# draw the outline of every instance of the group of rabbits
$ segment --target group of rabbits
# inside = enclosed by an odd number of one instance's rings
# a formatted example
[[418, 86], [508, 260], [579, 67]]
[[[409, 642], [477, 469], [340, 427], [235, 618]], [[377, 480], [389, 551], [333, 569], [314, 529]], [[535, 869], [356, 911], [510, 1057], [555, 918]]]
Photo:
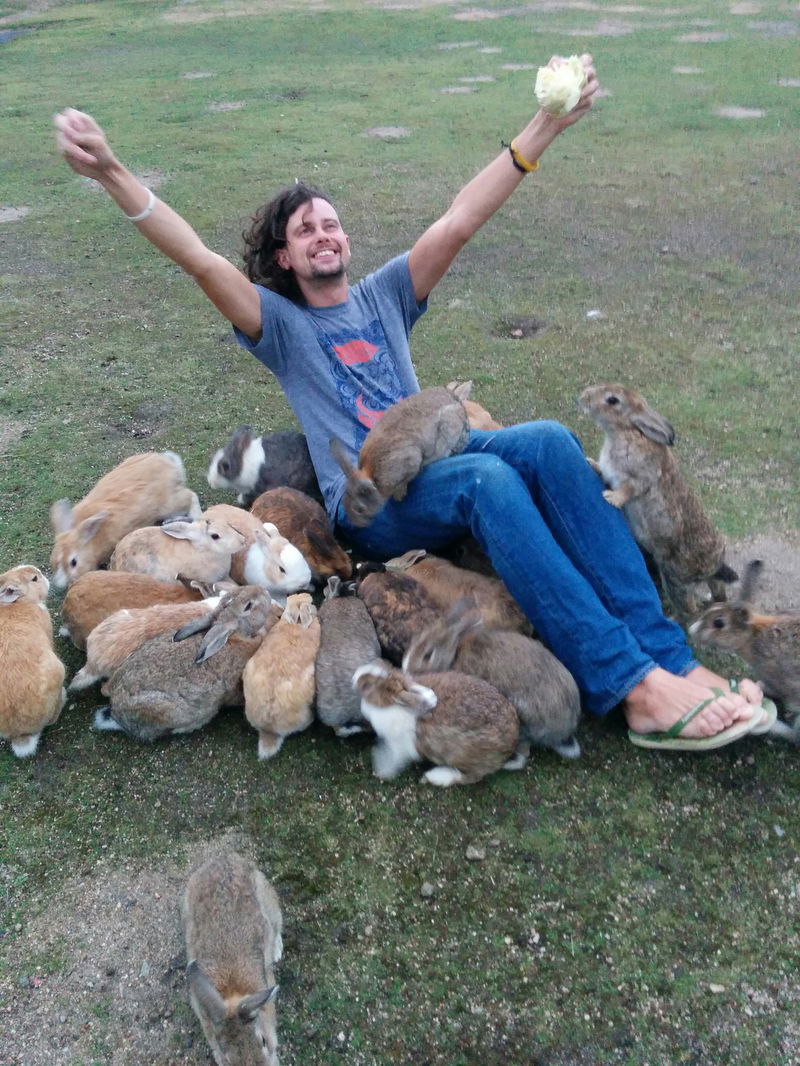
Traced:
[[[314, 715], [340, 737], [374, 731], [373, 768], [379, 779], [393, 778], [416, 760], [433, 763], [423, 779], [437, 786], [472, 783], [499, 769], [521, 769], [533, 744], [576, 758], [580, 694], [570, 673], [533, 635], [530, 624], [497, 577], [418, 550], [384, 563], [354, 562], [335, 540], [325, 514], [303, 434], [290, 432], [255, 435], [244, 425], [212, 459], [206, 478], [212, 487], [236, 489], [239, 506], [219, 503], [205, 510], [185, 483], [184, 463], [174, 452], [134, 454], [108, 473], [74, 506], [62, 499], [50, 508], [55, 540], [50, 563], [55, 586], [65, 588], [62, 634], [86, 652], [86, 662], [70, 682], [73, 692], [100, 682], [110, 704], [95, 713], [95, 728], [122, 730], [141, 742], [201, 728], [225, 705], [239, 705], [258, 734], [258, 758], [274, 757], [286, 737], [311, 725]], [[622, 509], [673, 606], [699, 641], [739, 653], [790, 715], [800, 715], [800, 611], [760, 615], [751, 604], [761, 564], [750, 563], [737, 600], [726, 603], [725, 584], [737, 579], [724, 560], [725, 543], [682, 478], [670, 449], [674, 430], [636, 391], [613, 383], [584, 389], [578, 403], [606, 433], [596, 469], [608, 503]], [[183, 905], [190, 998], [218, 1063], [277, 1065], [274, 964], [281, 958], [281, 912], [274, 889], [250, 860], [227, 851], [199, 867], [189, 879]], [[390, 495], [400, 500], [422, 466], [463, 449], [470, 428], [501, 428], [483, 408], [469, 399], [469, 382], [421, 391], [396, 405], [369, 433], [355, 465], [340, 441], [330, 446], [347, 477], [345, 505], [354, 524], [367, 523]], [[43, 729], [57, 720], [65, 702], [65, 667], [55, 653], [52, 623], [45, 603], [51, 583], [37, 567], [23, 564], [0, 575], [0, 733], [18, 757], [34, 754]], [[701, 613], [696, 587], [705, 582], [716, 602]]]

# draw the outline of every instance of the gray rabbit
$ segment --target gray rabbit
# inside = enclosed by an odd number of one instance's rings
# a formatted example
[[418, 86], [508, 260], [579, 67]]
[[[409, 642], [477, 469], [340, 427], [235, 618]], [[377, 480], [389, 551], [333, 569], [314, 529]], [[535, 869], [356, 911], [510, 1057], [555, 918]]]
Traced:
[[469, 435], [467, 414], [460, 396], [463, 387], [433, 386], [402, 399], [387, 409], [369, 432], [360, 450], [357, 468], [342, 443], [334, 438], [330, 443], [331, 452], [348, 478], [343, 503], [348, 517], [354, 526], [368, 526], [390, 496], [397, 500], [404, 499], [410, 483], [422, 468], [434, 461], [463, 451]]
[[380, 657], [381, 651], [375, 627], [364, 602], [354, 594], [351, 584], [343, 585], [339, 577], [331, 576], [324, 591], [325, 599], [318, 612], [321, 629], [320, 645], [316, 663], [316, 716], [325, 724], [333, 728], [337, 736], [344, 737], [366, 730], [369, 726], [361, 711], [361, 699], [352, 687], [352, 678], [356, 669], [365, 663]]
[[[123, 730], [135, 739], [147, 742], [175, 733], [191, 732], [207, 724], [224, 705], [243, 704], [242, 673], [247, 662], [259, 646], [266, 628], [276, 621], [268, 592], [256, 586], [245, 586], [226, 594], [213, 612], [186, 624], [174, 634], [162, 634], [145, 642], [126, 658], [102, 687], [102, 692], [110, 698], [110, 706], [99, 709], [95, 716], [95, 729]], [[186, 639], [202, 633], [197, 639]]]
[[403, 660], [403, 670], [415, 674], [454, 670], [482, 678], [490, 683], [515, 706], [520, 720], [520, 740], [516, 751], [521, 765], [528, 759], [531, 744], [552, 749], [564, 757], [575, 758], [581, 753], [575, 734], [580, 715], [580, 697], [577, 685], [569, 671], [539, 642], [517, 632], [486, 629], [472, 599], [465, 598], [457, 602], [444, 617], [422, 629], [413, 639]]
[[671, 449], [675, 436], [672, 425], [649, 405], [641, 394], [620, 384], [604, 383], [588, 387], [580, 394], [579, 405], [606, 434], [597, 463], [591, 463], [609, 486], [603, 494], [606, 500], [622, 510], [637, 542], [654, 560], [666, 592], [679, 615], [685, 620], [695, 617], [701, 606], [696, 595], [696, 585], [706, 583], [714, 600], [726, 600], [725, 584], [737, 580], [737, 575], [724, 561], [725, 541], [706, 514], [699, 498], [682, 477]]
[[282, 957], [282, 917], [277, 893], [254, 864], [235, 852], [224, 852], [196, 869], [188, 880], [183, 900], [183, 916], [186, 944], [188, 984], [191, 1004], [200, 1021], [218, 1066], [278, 1066], [275, 998], [278, 991], [272, 966]]
[[767, 695], [779, 700], [793, 720], [793, 725], [777, 721], [769, 732], [800, 742], [800, 610], [782, 610], [768, 615], [759, 613], [752, 607], [757, 583], [763, 568], [762, 560], [754, 560], [749, 563], [737, 598], [729, 603], [711, 605], [688, 631], [699, 643], [735, 653], [749, 663]]

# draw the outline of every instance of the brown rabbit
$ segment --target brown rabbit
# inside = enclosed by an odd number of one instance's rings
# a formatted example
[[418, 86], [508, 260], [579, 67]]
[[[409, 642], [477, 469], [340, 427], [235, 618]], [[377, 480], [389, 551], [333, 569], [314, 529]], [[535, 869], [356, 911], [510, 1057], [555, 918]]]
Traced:
[[729, 603], [710, 606], [688, 631], [700, 644], [709, 645], [737, 654], [750, 664], [757, 680], [761, 683], [767, 695], [779, 700], [793, 720], [793, 726], [777, 721], [770, 731], [800, 742], [800, 611], [780, 611], [769, 615], [756, 613], [752, 605], [758, 578], [763, 568], [762, 560], [754, 560], [748, 565], [737, 599]]
[[424, 585], [403, 573], [387, 570], [379, 563], [365, 563], [358, 566], [357, 593], [365, 605], [374, 625], [383, 655], [398, 667], [415, 633], [438, 619], [443, 613]]
[[261, 523], [273, 523], [280, 533], [298, 548], [311, 568], [315, 581], [323, 581], [334, 575], [344, 579], [350, 578], [352, 571], [351, 559], [335, 539], [326, 514], [322, 506], [308, 495], [287, 485], [266, 490], [256, 498], [251, 507], [251, 512]]
[[639, 545], [652, 556], [670, 600], [684, 621], [696, 616], [699, 608], [695, 585], [706, 583], [714, 600], [726, 600], [725, 584], [736, 580], [737, 575], [724, 561], [725, 541], [706, 514], [699, 498], [683, 479], [670, 448], [676, 438], [672, 425], [649, 405], [641, 394], [619, 383], [589, 386], [580, 394], [579, 405], [604, 431], [605, 437], [597, 463], [592, 463], [609, 487], [603, 494], [608, 502], [622, 510]]
[[361, 448], [358, 467], [354, 466], [350, 455], [342, 443], [335, 439], [330, 442], [331, 453], [348, 478], [344, 498], [345, 511], [353, 525], [359, 527], [369, 524], [390, 496], [399, 501], [404, 499], [410, 483], [424, 467], [434, 461], [463, 451], [469, 435], [467, 415], [458, 388], [453, 391], [443, 386], [434, 386], [402, 399], [387, 409], [368, 434]]
[[199, 1019], [218, 1066], [278, 1066], [276, 1019], [274, 1001], [278, 991], [272, 966], [282, 957], [282, 915], [276, 891], [251, 861], [234, 852], [224, 852], [192, 872], [184, 894], [182, 912], [186, 940], [187, 974], [191, 1005]]
[[378, 742], [373, 751], [373, 766], [376, 777], [392, 780], [413, 761], [428, 760], [436, 765], [424, 774], [424, 781], [440, 787], [474, 783], [501, 768], [520, 769], [519, 761], [512, 758], [518, 742], [518, 718], [514, 707], [492, 685], [480, 678], [454, 672], [412, 676], [381, 660], [359, 667], [352, 682], [362, 698], [362, 712], [377, 734]]
[[472, 381], [461, 382], [455, 381], [448, 383], [447, 388], [453, 391], [460, 390], [459, 393], [467, 413], [470, 429], [486, 430], [494, 430], [503, 428], [483, 406], [470, 398]]

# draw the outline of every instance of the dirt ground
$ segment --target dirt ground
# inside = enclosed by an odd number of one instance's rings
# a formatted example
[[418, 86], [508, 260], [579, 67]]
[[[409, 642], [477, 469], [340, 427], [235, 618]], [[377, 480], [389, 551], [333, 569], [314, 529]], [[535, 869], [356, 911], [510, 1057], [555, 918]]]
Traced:
[[[179, 907], [187, 869], [194, 867], [220, 846], [233, 846], [247, 854], [247, 841], [228, 835], [152, 869], [105, 861], [68, 879], [55, 902], [23, 928], [7, 948], [12, 977], [0, 983], [0, 998], [5, 1002], [0, 1066], [65, 1066], [78, 1062], [101, 1062], [114, 1066], [205, 1064], [212, 1062], [198, 1024], [188, 1006], [183, 973], [185, 962]], [[800, 532], [780, 537], [764, 534], [730, 545], [729, 562], [742, 573], [749, 559], [760, 558], [766, 563], [757, 602], [761, 608], [800, 607]], [[25, 960], [50, 956], [64, 958], [57, 974], [30, 971]], [[288, 1066], [297, 1061], [286, 1047], [281, 1060]]]

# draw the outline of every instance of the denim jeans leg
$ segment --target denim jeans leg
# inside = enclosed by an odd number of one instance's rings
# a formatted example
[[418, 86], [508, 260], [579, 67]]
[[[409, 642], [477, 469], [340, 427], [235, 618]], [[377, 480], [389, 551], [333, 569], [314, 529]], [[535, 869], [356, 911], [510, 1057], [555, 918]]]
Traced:
[[621, 511], [609, 504], [602, 496], [602, 483], [587, 462], [580, 442], [567, 428], [554, 421], [522, 423], [499, 431], [472, 432], [468, 449], [498, 455], [521, 474], [554, 537], [577, 570], [587, 579], [607, 610], [615, 617], [624, 620], [640, 647], [660, 666], [676, 674], [684, 674], [697, 663], [680, 625], [665, 616], [657, 590]]
[[577, 567], [556, 540], [522, 476], [507, 462], [483, 450], [443, 459], [425, 468], [411, 485], [404, 502], [389, 501], [371, 525], [362, 530], [352, 529], [340, 508], [340, 522], [353, 542], [368, 556], [384, 559], [421, 546], [435, 551], [465, 532], [472, 532], [487, 553], [496, 570], [549, 647], [574, 675], [590, 713], [605, 714], [657, 664], [640, 646], [624, 620], [609, 611], [586, 576]]

